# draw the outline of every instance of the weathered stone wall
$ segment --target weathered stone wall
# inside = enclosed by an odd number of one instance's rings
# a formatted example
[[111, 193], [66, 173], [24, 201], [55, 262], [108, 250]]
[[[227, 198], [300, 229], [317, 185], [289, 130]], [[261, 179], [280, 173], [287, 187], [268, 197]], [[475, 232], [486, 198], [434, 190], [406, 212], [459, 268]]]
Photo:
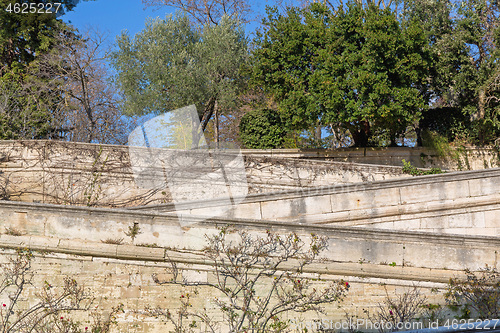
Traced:
[[[418, 230], [445, 233], [485, 235], [496, 236], [500, 234], [500, 168], [480, 171], [454, 172], [443, 174], [414, 177], [410, 179], [391, 180], [300, 189], [284, 192], [249, 195], [242, 203], [223, 214], [232, 218], [249, 218], [270, 221], [292, 221], [310, 224], [321, 224], [351, 226], [367, 226], [400, 230]], [[188, 203], [181, 205], [165, 205], [135, 208], [140, 210], [174, 211], [174, 207], [179, 213], [197, 215], [206, 215], [217, 209], [223, 211], [224, 203], [218, 200], [209, 200]]]
[[[144, 309], [148, 306], [171, 310], [175, 318], [175, 312], [180, 306], [180, 297], [188, 292], [192, 295], [190, 301], [193, 306], [190, 310], [199, 310], [206, 308], [209, 315], [215, 320], [224, 321], [221, 314], [214, 305], [213, 300], [218, 295], [212, 288], [202, 287], [194, 288], [174, 285], [160, 286], [153, 281], [152, 275], [169, 276], [167, 272], [169, 265], [163, 263], [139, 260], [124, 260], [102, 257], [53, 252], [49, 253], [35, 253], [31, 264], [35, 273], [33, 285], [26, 288], [27, 295], [33, 295], [40, 290], [35, 286], [43, 286], [46, 281], [55, 287], [61, 286], [65, 277], [72, 277], [90, 293], [96, 297], [94, 303], [105, 317], [112, 307], [122, 303], [124, 312], [117, 315], [117, 325], [112, 327], [112, 332], [129, 333], [169, 333], [173, 328], [170, 323], [145, 314]], [[447, 284], [439, 282], [425, 282], [374, 277], [330, 274], [309, 274], [315, 278], [320, 277], [326, 282], [342, 279], [349, 282], [350, 288], [347, 296], [342, 302], [325, 305], [325, 313], [288, 313], [282, 318], [305, 324], [314, 320], [327, 320], [336, 323], [345, 320], [345, 311], [360, 318], [366, 318], [365, 310], [374, 311], [377, 304], [384, 301], [386, 293], [394, 297], [410, 290], [414, 284], [418, 286], [422, 294], [427, 296], [429, 304], [443, 303], [442, 294], [436, 294], [435, 289], [443, 292]], [[185, 276], [204, 276], [211, 281], [215, 278], [210, 267], [201, 265], [177, 263], [184, 271]], [[89, 319], [85, 313], [65, 314], [64, 317], [70, 316], [85, 323]], [[14, 250], [2, 249], [0, 253], [0, 260], [16, 255]], [[35, 305], [37, 300], [33, 296], [19, 300], [27, 305]], [[266, 286], [258, 285], [256, 289], [265, 294]], [[441, 271], [443, 280], [453, 271]], [[366, 263], [356, 268], [360, 270], [373, 265]], [[399, 269], [385, 265], [387, 271]], [[222, 325], [220, 332], [229, 332]], [[433, 274], [439, 270], [430, 270]]]
[[[0, 189], [5, 189], [3, 195], [12, 200], [49, 203], [120, 207], [146, 205], [171, 202], [170, 190], [160, 185], [149, 189], [138, 187], [132, 173], [128, 148], [124, 146], [116, 146], [50, 141], [0, 141]], [[343, 183], [350, 183], [407, 177], [400, 168], [388, 166], [358, 165], [351, 163], [289, 159], [274, 159], [269, 157], [245, 156], [245, 168], [250, 193], [257, 193]]]
[[[39, 237], [48, 237], [60, 240], [46, 245], [61, 249], [81, 241], [80, 246], [86, 242], [93, 242], [85, 250], [102, 254], [102, 248], [94, 246], [104, 240], [122, 238], [130, 243], [132, 239], [124, 234], [136, 223], [141, 232], [134, 240], [133, 244], [155, 244], [161, 247], [184, 248], [200, 252], [205, 246], [205, 235], [217, 232], [215, 225], [229, 225], [240, 226], [252, 232], [263, 233], [270, 229], [277, 232], [286, 233], [293, 231], [306, 236], [314, 233], [327, 235], [330, 240], [329, 252], [324, 255], [329, 259], [338, 262], [358, 262], [361, 257], [373, 263], [379, 263], [387, 260], [402, 266], [409, 263], [415, 267], [440, 269], [445, 268], [460, 270], [466, 267], [476, 269], [485, 265], [496, 267], [497, 263], [496, 252], [499, 238], [482, 236], [448, 235], [440, 234], [345, 227], [326, 226], [232, 218], [213, 218], [208, 220], [195, 216], [183, 217], [182, 224], [176, 214], [133, 211], [118, 209], [95, 208], [0, 201], [0, 222], [3, 227], [15, 230], [21, 234], [30, 235], [34, 241]], [[147, 248], [140, 252], [128, 254], [119, 250], [129, 251], [124, 247], [104, 247], [118, 258], [130, 259], [143, 257], [149, 252], [156, 257], [156, 250]], [[438, 250], [441, 256], [432, 256]], [[159, 256], [165, 255], [163, 248]]]
[[[419, 285], [432, 303], [443, 302], [442, 296], [431, 293], [432, 288], [443, 290], [450, 277], [460, 276], [465, 268], [477, 270], [486, 266], [499, 269], [498, 250], [500, 246], [500, 169], [495, 169], [401, 179], [401, 168], [360, 165], [338, 162], [278, 158], [291, 152], [273, 152], [271, 156], [246, 157], [247, 177], [253, 193], [224, 217], [207, 219], [199, 216], [221, 208], [220, 202], [213, 200], [185, 203], [181, 212], [188, 213], [179, 220], [172, 204], [151, 205], [168, 200], [168, 193], [145, 191], [136, 187], [131, 173], [126, 147], [50, 142], [12, 142], [0, 142], [1, 179], [11, 199], [60, 203], [64, 205], [0, 200], [0, 248], [5, 256], [15, 255], [13, 249], [26, 248], [36, 251], [32, 266], [36, 271], [34, 287], [46, 281], [59, 285], [65, 276], [72, 276], [100, 296], [96, 301], [105, 312], [118, 303], [124, 303], [125, 313], [119, 315], [116, 332], [160, 333], [168, 331], [168, 326], [140, 313], [146, 305], [174, 309], [179, 306], [179, 296], [187, 290], [177, 286], [158, 286], [151, 278], [154, 273], [168, 277], [172, 262], [182, 269], [185, 277], [208, 281], [214, 278], [212, 265], [203, 254], [205, 236], [218, 232], [217, 226], [234, 226], [255, 235], [263, 235], [269, 230], [281, 234], [295, 232], [305, 240], [313, 233], [327, 237], [329, 245], [321, 260], [304, 271], [307, 276], [324, 280], [343, 279], [350, 282], [349, 296], [339, 308], [337, 304], [327, 304], [325, 316], [314, 314], [289, 314], [288, 318], [302, 320], [323, 319], [339, 321], [346, 312], [364, 318], [364, 309], [372, 310], [386, 297], [386, 292], [400, 294], [414, 284]], [[204, 286], [193, 299], [194, 308], [206, 307], [215, 318], [222, 319], [212, 301], [217, 294]], [[151, 206], [134, 210], [75, 206], [69, 204], [92, 205], [102, 201], [111, 206]], [[126, 234], [133, 225], [141, 232], [133, 239]], [[27, 295], [33, 295], [37, 290], [31, 287]], [[22, 301], [34, 303], [34, 297]], [[245, 156], [258, 152], [244, 152]], [[258, 289], [265, 291], [265, 284]]]
[[425, 168], [437, 167], [446, 170], [475, 170], [500, 167], [499, 151], [494, 147], [456, 147], [451, 149], [442, 156], [438, 154], [434, 151], [424, 147], [387, 147], [375, 148], [369, 147], [367, 148], [350, 148], [328, 149], [285, 149], [263, 150], [243, 150], [244, 154], [262, 156], [270, 156], [278, 158], [292, 158], [315, 159], [380, 165], [403, 166], [402, 160], [404, 159], [415, 166]]
[[[179, 295], [187, 291], [179, 286], [157, 286], [150, 277], [154, 273], [167, 275], [172, 261], [184, 270], [185, 277], [196, 276], [197, 281], [213, 279], [213, 268], [201, 251], [205, 245], [204, 235], [219, 232], [215, 227], [231, 225], [257, 235], [264, 235], [268, 229], [281, 235], [294, 231], [305, 240], [312, 233], [328, 237], [329, 248], [322, 256], [322, 261], [314, 264], [303, 272], [309, 276], [325, 280], [344, 279], [352, 285], [348, 296], [339, 309], [336, 303], [328, 305], [324, 317], [338, 322], [344, 315], [344, 311], [363, 317], [365, 308], [373, 310], [385, 297], [384, 283], [390, 292], [402, 293], [415, 282], [430, 298], [430, 303], [443, 302], [441, 296], [431, 294], [431, 288], [444, 288], [450, 277], [459, 276], [464, 268], [478, 269], [487, 266], [498, 269], [499, 237], [480, 237], [342, 227], [320, 226], [237, 219], [221, 219], [201, 220], [193, 217], [190, 224], [181, 226], [176, 215], [150, 212], [139, 212], [117, 209], [92, 208], [2, 201], [0, 205], [0, 225], [22, 234], [16, 237], [5, 233], [0, 235], [0, 248], [11, 249], [22, 247], [37, 251], [34, 261], [38, 282], [53, 281], [55, 285], [68, 275], [73, 277], [102, 296], [98, 300], [103, 310], [119, 303], [124, 303], [126, 312], [118, 317], [118, 332], [165, 332], [165, 325], [138, 313], [147, 305], [175, 308], [179, 305]], [[211, 301], [216, 294], [210, 289], [201, 287], [193, 300], [195, 308], [207, 307], [216, 318], [221, 318]], [[135, 223], [141, 230], [134, 240], [124, 234]], [[319, 315], [312, 313], [297, 315], [289, 314], [289, 318], [317, 319]], [[125, 244], [105, 244], [101, 240], [124, 238]]]

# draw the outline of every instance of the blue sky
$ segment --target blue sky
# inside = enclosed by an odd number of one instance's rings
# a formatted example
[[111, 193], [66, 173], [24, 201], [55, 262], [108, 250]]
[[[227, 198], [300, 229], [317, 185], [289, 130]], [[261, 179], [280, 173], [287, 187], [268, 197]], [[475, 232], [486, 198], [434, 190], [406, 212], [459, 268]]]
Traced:
[[147, 17], [164, 17], [168, 14], [175, 11], [165, 7], [159, 10], [154, 10], [150, 8], [145, 9], [141, 0], [98, 0], [96, 1], [84, 1], [79, 3], [72, 12], [67, 13], [62, 17], [64, 21], [69, 22], [79, 30], [83, 30], [89, 27], [99, 28], [102, 32], [109, 33], [109, 37], [110, 41], [114, 41], [117, 35], [119, 35], [123, 30], [127, 30], [132, 36], [143, 29], [145, 25], [145, 21]]
[[[74, 26], [81, 31], [88, 27], [97, 28], [101, 31], [109, 34], [108, 38], [108, 42], [113, 43], [118, 35], [124, 30], [127, 30], [129, 34], [133, 36], [144, 28], [147, 17], [158, 17], [163, 18], [167, 15], [175, 12], [175, 8], [165, 6], [160, 9], [154, 9], [150, 7], [145, 9], [141, 0], [97, 0], [95, 1], [81, 1], [72, 12], [65, 14], [62, 18], [65, 22], [69, 22]], [[258, 1], [250, 1], [253, 11], [259, 13], [263, 13], [267, 0], [260, 0]], [[252, 22], [246, 27], [247, 35], [258, 26], [258, 22]]]

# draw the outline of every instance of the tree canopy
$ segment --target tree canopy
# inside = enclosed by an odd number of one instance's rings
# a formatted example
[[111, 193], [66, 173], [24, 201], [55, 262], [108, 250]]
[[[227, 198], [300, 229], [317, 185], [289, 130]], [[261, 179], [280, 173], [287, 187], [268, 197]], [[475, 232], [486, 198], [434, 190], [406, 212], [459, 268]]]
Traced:
[[[121, 131], [112, 126], [124, 115], [159, 114], [191, 104], [196, 104], [203, 131], [214, 135], [217, 146], [219, 138], [244, 139], [246, 147], [262, 146], [262, 138], [272, 132], [269, 145], [288, 145], [291, 136], [316, 147], [396, 145], [408, 143], [407, 138], [418, 144], [425, 143], [423, 132], [432, 131], [451, 141], [485, 144], [494, 142], [500, 135], [500, 56], [497, 45], [500, 34], [500, 7], [495, 0], [430, 0], [330, 0], [283, 8], [284, 0], [276, 0], [279, 7], [269, 8], [251, 48], [244, 32], [250, 7], [248, 0], [142, 0], [146, 6], [173, 6], [183, 11], [163, 19], [150, 19], [141, 33], [134, 36], [122, 34], [118, 39], [110, 60], [117, 74], [115, 82], [107, 81], [105, 59], [94, 57], [92, 42], [59, 18], [75, 7], [80, 0], [63, 0], [57, 13], [24, 13], [2, 10], [0, 16], [0, 139], [34, 138], [53, 138], [90, 141], [122, 142], [109, 136], [110, 131]], [[0, 0], [1, 6], [50, 4], [48, 0]], [[232, 135], [227, 132], [228, 119], [236, 123], [243, 119], [241, 126], [232, 126]], [[253, 95], [260, 96], [258, 101], [249, 101]], [[246, 117], [241, 117], [250, 109], [255, 109]], [[119, 90], [123, 101], [117, 101]], [[283, 128], [275, 131], [277, 124]]]
[[40, 4], [47, 4], [53, 2], [45, 0], [32, 0], [28, 1], [10, 0], [0, 0], [0, 22], [2, 22], [0, 29], [0, 45], [4, 46], [0, 49], [0, 74], [13, 67], [22, 68], [34, 60], [35, 56], [40, 53], [49, 50], [54, 44], [55, 38], [60, 30], [65, 28], [65, 24], [58, 18], [66, 12], [73, 10], [80, 0], [60, 0], [61, 6], [56, 13], [41, 13], [37, 12], [28, 14], [20, 12], [10, 11], [5, 10], [9, 5], [29, 3]]
[[52, 82], [52, 78], [39, 76], [37, 60], [44, 54], [50, 52], [57, 43], [57, 37], [62, 32], [72, 30], [69, 26], [62, 22], [59, 18], [64, 12], [72, 10], [79, 1], [75, 0], [61, 0], [61, 6], [57, 12], [45, 12], [24, 13], [14, 10], [8, 11], [9, 6], [27, 4], [46, 5], [52, 2], [43, 0], [26, 1], [0, 0], [0, 20], [1, 24], [0, 29], [0, 90], [0, 139], [12, 139], [25, 138], [29, 139], [57, 137], [59, 129], [56, 120], [60, 103], [63, 97], [56, 83]]
[[268, 18], [264, 23], [264, 33], [259, 36], [254, 54], [254, 80], [268, 89], [278, 99], [282, 117], [290, 128], [305, 128], [318, 125], [339, 124], [350, 131], [355, 145], [367, 146], [373, 127], [389, 132], [391, 141], [409, 125], [418, 121], [421, 110], [427, 106], [422, 89], [430, 64], [430, 57], [424, 48], [426, 41], [422, 30], [415, 23], [402, 27], [390, 9], [382, 10], [374, 6], [364, 7], [352, 4], [335, 15], [325, 6], [314, 4], [303, 10], [289, 8], [285, 14], [279, 14], [275, 8], [268, 11]]
[[241, 26], [237, 20], [230, 18], [223, 18], [218, 25], [206, 25], [202, 27], [193, 25], [185, 15], [174, 15], [163, 20], [157, 19], [148, 21], [144, 30], [132, 38], [126, 34], [122, 34], [117, 41], [117, 49], [112, 55], [112, 63], [118, 74], [117, 81], [124, 95], [124, 113], [131, 114], [161, 113], [188, 105], [195, 104], [199, 113], [203, 129], [205, 129], [214, 112], [227, 109], [234, 105], [241, 83], [239, 71], [247, 56], [247, 41]]

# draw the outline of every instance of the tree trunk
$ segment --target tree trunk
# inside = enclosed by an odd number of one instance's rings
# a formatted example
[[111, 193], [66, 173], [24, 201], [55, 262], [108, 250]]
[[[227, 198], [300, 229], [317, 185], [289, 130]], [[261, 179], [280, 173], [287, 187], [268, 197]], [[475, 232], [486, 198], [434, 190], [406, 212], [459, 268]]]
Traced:
[[[477, 120], [481, 120], [485, 119], [486, 113], [486, 93], [484, 88], [479, 89], [478, 100], [478, 107]], [[479, 139], [480, 142], [484, 143], [485, 135], [485, 129], [483, 126], [479, 126], [479, 131], [478, 135]]]
[[389, 147], [396, 147], [398, 146], [396, 140], [396, 133], [392, 133], [391, 131], [390, 136], [390, 142]]
[[423, 146], [422, 137], [422, 131], [420, 125], [415, 128], [416, 136], [416, 145], [417, 147], [421, 147]]
[[216, 99], [213, 95], [207, 102], [202, 116], [200, 120], [201, 127], [203, 132], [204, 132], [207, 126], [209, 121], [213, 114], [215, 106]]
[[485, 89], [480, 89], [478, 97], [478, 116], [477, 114], [478, 119], [484, 119], [486, 115], [485, 108], [486, 110], [486, 94]]
[[218, 149], [219, 149], [219, 115], [217, 101], [215, 101], [214, 108], [214, 124], [215, 148]]
[[315, 140], [319, 142], [321, 141], [322, 135], [322, 126], [318, 124], [315, 129]]
[[370, 126], [369, 122], [365, 121], [361, 121], [358, 126], [349, 126], [349, 130], [354, 141], [354, 147], [366, 147], [371, 134]]

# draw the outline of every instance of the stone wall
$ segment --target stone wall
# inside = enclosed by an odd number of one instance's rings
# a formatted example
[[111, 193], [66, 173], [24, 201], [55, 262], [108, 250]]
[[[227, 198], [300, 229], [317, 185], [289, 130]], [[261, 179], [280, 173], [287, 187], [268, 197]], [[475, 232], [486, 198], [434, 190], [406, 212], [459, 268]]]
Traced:
[[[443, 289], [450, 277], [460, 276], [464, 268], [477, 269], [484, 267], [498, 268], [499, 237], [444, 235], [429, 233], [396, 231], [343, 227], [307, 225], [242, 219], [219, 219], [204, 220], [193, 216], [190, 224], [181, 226], [178, 217], [174, 214], [110, 209], [0, 201], [0, 225], [7, 231], [0, 235], [0, 248], [8, 249], [27, 248], [36, 251], [33, 267], [37, 270], [36, 279], [40, 283], [46, 280], [56, 285], [66, 276], [71, 276], [100, 295], [97, 300], [104, 311], [119, 303], [124, 303], [126, 312], [118, 317], [118, 332], [165, 332], [165, 325], [140, 313], [146, 305], [174, 309], [179, 306], [179, 296], [187, 290], [177, 286], [157, 286], [152, 279], [152, 273], [168, 275], [168, 269], [173, 261], [183, 270], [183, 276], [202, 282], [213, 277], [213, 267], [202, 252], [205, 245], [204, 236], [219, 232], [217, 226], [234, 226], [256, 235], [264, 235], [268, 230], [280, 234], [295, 232], [306, 242], [311, 233], [328, 237], [328, 249], [322, 256], [322, 261], [314, 264], [303, 271], [305, 275], [324, 280], [343, 279], [351, 284], [348, 298], [338, 308], [337, 304], [327, 305], [323, 318], [339, 321], [346, 311], [354, 315], [364, 316], [364, 309], [372, 310], [386, 297], [385, 288], [391, 293], [401, 294], [414, 284], [419, 285], [432, 303], [442, 302], [442, 296], [430, 293], [432, 288]], [[193, 299], [194, 308], [207, 307], [212, 315], [221, 319], [212, 302], [215, 293], [210, 288], [200, 287], [199, 292]], [[312, 320], [318, 318], [318, 314], [288, 314], [290, 319]], [[134, 240], [124, 233], [135, 223], [141, 231]], [[101, 241], [121, 238], [125, 239], [123, 244], [108, 244]]]
[[[500, 168], [401, 179], [401, 168], [340, 162], [321, 160], [332, 158], [324, 152], [273, 150], [263, 157], [259, 151], [244, 152], [247, 178], [252, 193], [226, 215], [215, 218], [202, 217], [224, 207], [218, 200], [190, 202], [175, 206], [167, 203], [170, 195], [165, 189], [145, 190], [135, 186], [126, 147], [92, 145], [48, 141], [0, 142], [1, 181], [10, 200], [24, 200], [29, 202], [0, 200], [0, 261], [15, 254], [15, 249], [23, 248], [34, 251], [33, 267], [36, 272], [34, 285], [27, 294], [33, 296], [45, 280], [58, 286], [65, 276], [71, 276], [97, 295], [98, 306], [105, 312], [118, 303], [124, 303], [125, 313], [119, 315], [116, 332], [160, 333], [170, 330], [168, 325], [141, 313], [146, 305], [172, 309], [179, 307], [179, 296], [189, 290], [176, 286], [159, 286], [152, 280], [152, 273], [170, 278], [169, 268], [175, 263], [185, 278], [202, 282], [214, 280], [214, 267], [203, 254], [207, 235], [216, 234], [221, 226], [231, 226], [254, 235], [264, 235], [269, 231], [283, 235], [294, 232], [307, 242], [312, 234], [328, 237], [328, 248], [320, 260], [304, 270], [305, 276], [314, 278], [318, 286], [327, 281], [342, 279], [351, 283], [349, 294], [340, 307], [335, 303], [326, 305], [326, 314], [288, 314], [288, 319], [307, 321], [315, 319], [341, 320], [346, 312], [363, 318], [366, 310], [373, 311], [387, 294], [400, 295], [416, 283], [432, 303], [443, 302], [442, 295], [432, 293], [436, 288], [442, 292], [451, 277], [463, 275], [463, 269], [499, 268], [498, 253], [500, 246]], [[209, 287], [198, 287], [199, 293], [193, 297], [193, 308], [206, 307], [213, 318], [223, 321], [212, 301], [217, 294]], [[389, 151], [365, 149], [357, 161], [384, 161]], [[402, 148], [390, 161], [416, 158], [418, 151]], [[490, 158], [482, 167], [494, 167], [495, 160], [485, 151], [470, 167], [481, 167], [481, 158]], [[135, 238], [127, 232], [134, 227], [140, 231]], [[84, 207], [99, 204], [122, 208]], [[282, 267], [284, 271], [294, 268], [292, 262]], [[264, 293], [267, 285], [259, 285], [258, 289]], [[36, 302], [32, 296], [22, 302]]]
[[193, 202], [182, 205], [163, 205], [147, 207], [137, 207], [136, 210], [177, 211], [182, 214], [205, 215], [217, 210], [231, 218], [249, 218], [270, 221], [291, 221], [310, 224], [321, 224], [351, 226], [367, 226], [400, 230], [417, 230], [444, 233], [487, 235], [495, 236], [500, 234], [500, 168], [485, 170], [469, 171], [414, 177], [410, 179], [400, 179], [302, 189], [283, 192], [249, 195], [239, 205], [224, 213], [224, 203], [218, 200], [210, 200]]
[[[131, 239], [124, 234], [136, 223], [141, 232], [135, 238], [132, 244], [155, 244], [163, 248], [184, 248], [200, 252], [205, 246], [205, 235], [217, 232], [216, 225], [225, 225], [240, 226], [252, 232], [264, 234], [268, 230], [284, 233], [293, 231], [306, 236], [314, 233], [327, 235], [330, 240], [330, 248], [325, 257], [336, 262], [357, 262], [362, 258], [374, 263], [379, 263], [387, 260], [403, 267], [406, 262], [415, 267], [440, 269], [445, 268], [460, 270], [466, 267], [476, 269], [485, 265], [496, 267], [496, 247], [499, 237], [448, 235], [428, 233], [317, 225], [230, 218], [203, 219], [197, 216], [183, 217], [182, 224], [176, 214], [96, 208], [0, 201], [0, 223], [5, 228], [16, 230], [18, 234], [29, 235], [34, 241], [38, 237], [49, 237], [60, 241], [47, 244], [56, 248], [72, 247], [77, 241], [94, 243], [87, 250], [102, 254], [101, 248], [95, 245], [106, 239], [124, 238], [125, 241], [131, 243]], [[115, 245], [105, 248], [118, 258], [129, 259], [140, 258], [150, 251], [156, 257], [155, 250], [147, 248], [134, 254], [120, 253], [120, 249], [127, 249]], [[439, 250], [442, 256], [430, 255]], [[465, 254], [468, 250], [473, 251], [470, 256]], [[162, 248], [159, 255], [165, 255]]]
[[[90, 293], [96, 297], [93, 303], [105, 317], [112, 307], [123, 303], [124, 312], [117, 315], [116, 322], [111, 331], [115, 333], [165, 333], [173, 330], [172, 324], [144, 314], [145, 307], [157, 307], [170, 310], [176, 317], [176, 312], [180, 305], [180, 297], [188, 293], [192, 295], [190, 301], [193, 307], [189, 310], [199, 310], [206, 308], [209, 315], [215, 320], [224, 321], [220, 313], [215, 307], [213, 301], [218, 294], [208, 287], [199, 287], [195, 289], [173, 285], [161, 286], [153, 281], [152, 274], [165, 275], [170, 264], [139, 260], [123, 260], [104, 257], [61, 253], [56, 252], [46, 253], [35, 252], [32, 262], [33, 269], [36, 273], [33, 283], [35, 287], [29, 286], [25, 289], [28, 295], [33, 295], [40, 290], [35, 286], [44, 286], [46, 281], [56, 288], [61, 286], [65, 277], [72, 277]], [[427, 282], [363, 276], [363, 277], [322, 273], [309, 275], [315, 278], [319, 277], [327, 283], [331, 280], [343, 279], [351, 284], [348, 295], [342, 302], [327, 304], [324, 313], [287, 313], [282, 318], [305, 324], [314, 320], [330, 320], [334, 323], [345, 320], [345, 311], [360, 318], [366, 318], [365, 310], [375, 311], [377, 304], [385, 300], [386, 293], [394, 297], [410, 290], [414, 284], [418, 286], [422, 294], [427, 296], [429, 304], [443, 303], [442, 295], [434, 293], [436, 289], [443, 293], [447, 284], [439, 282]], [[213, 271], [208, 266], [177, 263], [183, 270], [185, 276], [193, 276], [206, 275], [207, 279], [214, 279]], [[83, 313], [72, 314], [64, 313], [65, 318], [70, 316], [87, 324], [88, 316]], [[15, 256], [15, 250], [4, 249], [0, 251], [0, 260]], [[27, 305], [36, 305], [36, 298], [30, 297], [19, 300]], [[260, 285], [256, 287], [260, 292], [265, 293], [265, 286]], [[229, 331], [223, 325], [219, 332], [224, 333]], [[367, 263], [357, 269], [371, 266]], [[449, 276], [442, 273], [442, 280]], [[398, 270], [387, 265], [387, 269]], [[447, 274], [451, 271], [442, 271]], [[438, 270], [432, 270], [433, 274]]]
[[437, 167], [446, 170], [475, 170], [499, 167], [500, 163], [498, 150], [494, 147], [456, 147], [451, 149], [443, 155], [439, 155], [434, 151], [424, 147], [381, 147], [379, 148], [369, 147], [367, 148], [312, 149], [283, 149], [261, 150], [243, 150], [244, 154], [262, 156], [270, 156], [280, 158], [292, 158], [315, 159], [380, 165], [403, 166], [402, 160], [404, 159], [416, 167], [427, 168]]
[[[116, 146], [50, 141], [0, 141], [0, 195], [15, 200], [34, 202], [120, 207], [147, 205], [171, 202], [169, 189], [161, 185], [151, 188], [142, 188], [137, 185], [131, 168], [128, 148], [124, 146]], [[364, 165], [350, 163], [313, 160], [283, 159], [262, 156], [244, 155], [249, 193], [264, 193], [272, 191], [305, 188], [321, 185], [369, 181], [407, 177], [399, 167]]]

